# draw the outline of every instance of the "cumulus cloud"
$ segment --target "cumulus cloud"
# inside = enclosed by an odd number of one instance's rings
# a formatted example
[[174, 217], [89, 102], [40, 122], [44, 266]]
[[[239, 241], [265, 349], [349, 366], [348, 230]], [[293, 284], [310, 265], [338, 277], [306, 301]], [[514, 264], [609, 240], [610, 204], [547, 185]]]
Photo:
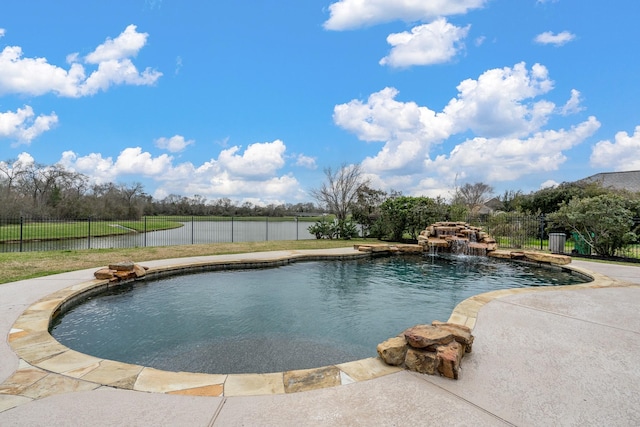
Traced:
[[569, 129], [551, 130], [537, 132], [526, 138], [491, 138], [477, 137], [466, 141], [456, 146], [448, 156], [440, 155], [434, 160], [426, 159], [425, 164], [426, 169], [435, 169], [442, 175], [449, 175], [450, 180], [455, 176], [451, 175], [461, 170], [470, 171], [477, 169], [477, 165], [491, 165], [482, 169], [480, 178], [492, 182], [510, 181], [536, 172], [557, 170], [566, 160], [564, 153], [594, 134], [601, 125], [593, 116], [587, 120]]
[[219, 168], [227, 170], [235, 176], [260, 178], [272, 175], [279, 169], [283, 167], [285, 163], [284, 155], [286, 147], [281, 140], [276, 140], [272, 142], [255, 143], [248, 146], [244, 153], [240, 154], [241, 146], [235, 146], [221, 151], [216, 164]]
[[0, 29], [0, 38], [4, 37], [5, 33], [5, 29], [1, 28]]
[[415, 65], [428, 65], [449, 62], [464, 46], [461, 41], [467, 36], [470, 26], [462, 27], [457, 27], [451, 24], [444, 18], [440, 18], [430, 23], [414, 27], [411, 31], [391, 34], [387, 37], [387, 41], [392, 47], [390, 54], [380, 60], [380, 64], [395, 67], [405, 67]]
[[557, 46], [561, 46], [575, 39], [575, 35], [567, 31], [556, 34], [550, 31], [548, 31], [540, 34], [535, 37], [534, 42], [541, 44], [551, 44]]
[[359, 139], [366, 141], [386, 141], [385, 145], [376, 158], [368, 158], [362, 163], [373, 170], [396, 170], [413, 166], [427, 153], [431, 145], [439, 142], [448, 137], [451, 131], [451, 123], [445, 115], [438, 114], [426, 107], [422, 107], [413, 102], [400, 102], [394, 98], [399, 94], [396, 88], [386, 88], [369, 96], [368, 101], [353, 100], [348, 103], [335, 106], [334, 111], [334, 122], [339, 126], [357, 135]]
[[563, 116], [574, 114], [584, 110], [584, 108], [581, 104], [581, 94], [578, 90], [572, 89], [570, 98], [560, 110], [560, 114], [565, 115]]
[[557, 187], [560, 183], [554, 180], [546, 180], [540, 185], [539, 189], [552, 188]]
[[526, 135], [544, 125], [555, 107], [553, 103], [545, 100], [531, 101], [538, 96], [545, 94], [553, 88], [553, 81], [549, 79], [548, 70], [543, 65], [534, 64], [529, 71], [524, 62], [511, 67], [507, 67], [485, 71], [477, 80], [471, 79], [464, 80], [457, 86], [458, 94], [456, 98], [452, 99], [444, 109], [444, 113], [454, 121], [454, 132], [458, 133], [467, 130], [490, 137]]
[[155, 144], [158, 148], [166, 150], [172, 153], [180, 152], [186, 149], [190, 145], [192, 145], [196, 142], [193, 140], [187, 140], [181, 135], [175, 135], [169, 138], [161, 137], [155, 140]]
[[101, 90], [106, 90], [112, 85], [153, 85], [163, 73], [148, 68], [140, 73], [131, 60], [146, 43], [148, 34], [136, 32], [136, 25], [130, 25], [115, 39], [109, 38], [84, 58], [84, 63], [92, 66], [97, 65], [96, 69], [87, 77], [85, 68], [78, 53], [68, 55], [66, 60], [70, 63], [69, 70], [48, 63], [47, 58], [25, 58], [20, 46], [6, 46], [0, 54], [0, 95], [13, 93], [37, 96], [52, 93], [64, 97], [79, 97], [93, 95]]
[[623, 131], [616, 133], [614, 142], [607, 140], [600, 141], [593, 147], [590, 159], [590, 164], [595, 167], [600, 167], [610, 169], [617, 171], [640, 170], [640, 126], [637, 126], [632, 136]]
[[296, 156], [296, 160], [295, 165], [309, 169], [315, 169], [317, 168], [316, 159], [302, 154], [300, 154]]
[[[398, 92], [395, 88], [386, 88], [369, 96], [366, 101], [354, 100], [334, 107], [334, 122], [363, 141], [384, 143], [376, 155], [364, 158], [362, 165], [365, 173], [378, 176], [378, 180], [388, 189], [391, 175], [401, 180], [403, 188], [408, 188], [418, 194], [429, 194], [435, 189], [451, 188], [455, 180], [468, 178], [477, 173], [476, 180], [503, 181], [542, 171], [555, 170], [566, 160], [565, 153], [594, 134], [601, 124], [593, 117], [568, 129], [550, 130], [543, 129], [553, 115], [568, 113], [579, 109], [579, 91], [574, 91], [570, 100], [559, 109], [554, 102], [540, 98], [554, 89], [547, 68], [537, 63], [529, 68], [522, 62], [512, 67], [488, 70], [475, 79], [467, 79], [457, 86], [458, 94], [439, 112], [411, 101], [405, 102], [397, 100]], [[448, 154], [440, 154], [432, 158], [435, 148], [447, 144], [455, 144]], [[466, 138], [462, 143], [453, 143], [462, 136]]]
[[145, 44], [148, 36], [148, 33], [140, 33], [136, 31], [136, 25], [129, 25], [119, 36], [114, 39], [108, 38], [92, 52], [86, 56], [85, 61], [90, 64], [99, 64], [103, 62], [131, 57], [135, 57]]
[[162, 177], [166, 172], [171, 170], [173, 158], [167, 154], [163, 154], [157, 157], [153, 157], [150, 153], [142, 151], [141, 147], [132, 147], [123, 149], [115, 160], [111, 157], [104, 157], [99, 153], [92, 153], [86, 156], [79, 156], [75, 153], [71, 151], [65, 151], [62, 155], [60, 162], [62, 165], [70, 169], [87, 175], [95, 183], [100, 183], [117, 181], [117, 178], [126, 175], [138, 175], [146, 177]]
[[18, 108], [15, 112], [9, 111], [0, 114], [0, 138], [8, 139], [13, 141], [14, 146], [23, 144], [30, 145], [31, 141], [43, 133], [51, 129], [58, 121], [57, 115], [53, 112], [49, 115], [42, 115], [36, 116], [31, 106], [26, 106], [23, 108]]
[[330, 17], [324, 24], [325, 29], [332, 30], [348, 30], [396, 20], [401, 20], [409, 22], [422, 21], [426, 22], [439, 17], [466, 13], [470, 10], [482, 7], [487, 0], [433, 0], [429, 1], [419, 0], [341, 0], [329, 6]]
[[292, 175], [288, 174], [278, 176], [278, 172], [285, 164], [286, 145], [280, 140], [270, 142], [250, 144], [243, 152], [241, 146], [235, 146], [222, 150], [217, 157], [197, 166], [190, 163], [184, 163], [176, 167], [162, 178], [162, 187], [165, 191], [192, 194], [199, 194], [214, 197], [226, 197], [233, 198], [238, 196], [259, 198], [263, 200], [278, 198], [285, 194], [295, 197], [302, 194], [298, 181]]
[[286, 146], [281, 140], [270, 142], [250, 144], [244, 151], [238, 145], [221, 151], [217, 157], [196, 165], [190, 162], [176, 163], [173, 157], [165, 154], [155, 157], [138, 147], [124, 149], [115, 159], [98, 153], [81, 156], [72, 151], [64, 152], [59, 163], [72, 170], [84, 173], [94, 183], [114, 182], [128, 175], [136, 175], [151, 179], [159, 184], [153, 196], [162, 198], [169, 194], [197, 194], [212, 198], [227, 197], [235, 199], [239, 196], [267, 200], [275, 200], [286, 194], [292, 198], [304, 199], [303, 193], [296, 178], [290, 174], [279, 174], [279, 170], [285, 165]]

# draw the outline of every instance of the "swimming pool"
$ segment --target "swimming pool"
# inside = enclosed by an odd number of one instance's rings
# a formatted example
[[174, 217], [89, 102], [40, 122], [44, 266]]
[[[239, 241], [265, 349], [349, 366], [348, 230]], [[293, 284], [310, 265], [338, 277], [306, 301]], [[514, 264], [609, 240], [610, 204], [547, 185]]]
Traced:
[[447, 319], [455, 306], [470, 296], [496, 289], [583, 283], [585, 278], [556, 268], [552, 269], [482, 257], [455, 256], [439, 257], [404, 255], [341, 261], [303, 261], [276, 268], [189, 274], [127, 284], [90, 298], [55, 319], [50, 332], [58, 341], [78, 351], [100, 357], [167, 370], [212, 373], [274, 372], [330, 365], [376, 355], [377, 344], [415, 324]]

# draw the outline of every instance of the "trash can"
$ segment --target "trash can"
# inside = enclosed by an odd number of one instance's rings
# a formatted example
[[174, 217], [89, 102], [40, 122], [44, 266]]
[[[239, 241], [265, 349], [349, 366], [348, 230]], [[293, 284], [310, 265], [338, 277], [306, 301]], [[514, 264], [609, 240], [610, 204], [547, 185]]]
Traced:
[[566, 240], [566, 235], [563, 233], [549, 233], [549, 248], [552, 253], [559, 254], [563, 254], [565, 246]]

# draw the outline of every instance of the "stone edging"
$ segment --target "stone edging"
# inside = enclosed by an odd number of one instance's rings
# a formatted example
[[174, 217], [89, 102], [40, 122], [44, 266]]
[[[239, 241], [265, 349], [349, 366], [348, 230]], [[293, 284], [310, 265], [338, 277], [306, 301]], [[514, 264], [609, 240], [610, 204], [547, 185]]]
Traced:
[[[0, 386], [0, 393], [24, 397], [24, 402], [64, 392], [96, 389], [103, 386], [140, 391], [201, 396], [238, 396], [289, 393], [316, 389], [363, 381], [402, 371], [401, 367], [390, 367], [376, 357], [320, 368], [264, 374], [203, 374], [183, 372], [171, 372], [99, 358], [80, 353], [60, 344], [47, 332], [52, 318], [66, 305], [86, 296], [87, 292], [100, 292], [110, 285], [108, 280], [90, 280], [55, 292], [39, 300], [22, 313], [13, 326], [9, 335], [9, 343], [20, 359], [19, 369]], [[342, 251], [291, 251], [275, 256], [266, 253], [256, 254], [250, 259], [238, 259], [230, 261], [204, 261], [160, 266], [147, 270], [150, 278], [186, 271], [205, 271], [224, 269], [282, 265], [301, 260], [369, 258], [370, 254], [346, 249]], [[598, 273], [577, 267], [561, 267], [593, 278], [592, 282], [578, 285], [502, 290], [489, 292], [468, 298], [456, 306], [447, 322], [474, 328], [480, 307], [494, 299], [519, 293], [575, 289], [598, 288], [629, 285]], [[30, 387], [37, 382], [46, 384], [45, 389]]]

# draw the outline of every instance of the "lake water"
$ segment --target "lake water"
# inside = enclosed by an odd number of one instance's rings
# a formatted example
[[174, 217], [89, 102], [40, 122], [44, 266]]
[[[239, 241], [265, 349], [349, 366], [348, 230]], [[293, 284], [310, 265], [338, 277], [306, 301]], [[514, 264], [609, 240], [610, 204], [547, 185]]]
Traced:
[[266, 241], [315, 239], [315, 235], [309, 234], [308, 229], [314, 222], [298, 221], [194, 221], [182, 223], [182, 227], [158, 231], [143, 233], [132, 233], [120, 235], [74, 239], [43, 241], [25, 241], [21, 245], [17, 243], [5, 244], [0, 245], [0, 251], [5, 252], [53, 250], [68, 250], [145, 247], [195, 244], [212, 243]]

